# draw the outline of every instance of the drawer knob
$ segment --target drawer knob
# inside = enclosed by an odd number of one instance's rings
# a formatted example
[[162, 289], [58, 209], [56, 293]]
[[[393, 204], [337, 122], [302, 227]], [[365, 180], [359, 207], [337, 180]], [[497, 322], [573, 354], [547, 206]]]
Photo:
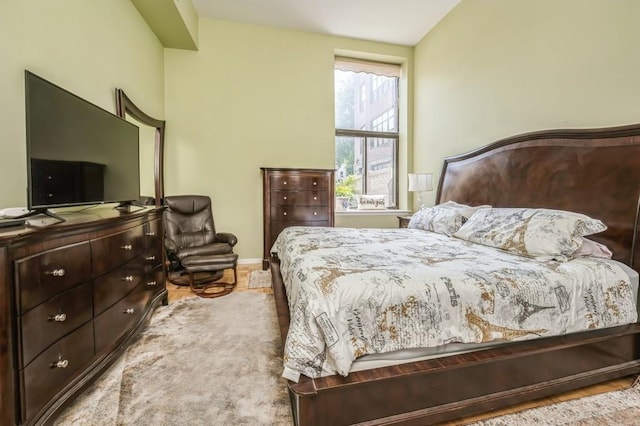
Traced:
[[152, 237], [156, 235], [156, 233], [152, 231], [147, 233], [146, 232], [146, 236], [148, 236]]
[[287, 212], [284, 212], [283, 215], [286, 216], [287, 216]]
[[314, 211], [313, 214], [315, 217], [317, 214], [317, 212]]
[[61, 359], [59, 360], [53, 364], [53, 367], [58, 368], [66, 368], [68, 365], [69, 364], [68, 360], [61, 360]]
[[51, 275], [56, 277], [60, 277], [64, 276], [66, 272], [65, 269], [61, 268], [57, 268], [59, 269], [55, 269], [49, 273], [51, 274]]
[[156, 281], [149, 281], [148, 283], [147, 281], [147, 286], [155, 286], [157, 284]]
[[316, 200], [317, 200], [317, 196], [314, 196], [313, 199]]
[[144, 258], [146, 259], [145, 260], [149, 261], [153, 261], [157, 258], [154, 256], [148, 256]]
[[132, 250], [132, 245], [130, 244], [126, 244], [120, 248], [123, 248], [121, 249], [128, 250]]
[[315, 182], [314, 180], [313, 185], [316, 186], [317, 184], [316, 180]]
[[134, 308], [128, 308], [123, 311], [123, 313], [128, 314], [133, 314], [135, 312]]
[[286, 200], [287, 200], [287, 196], [284, 196], [283, 199]]
[[134, 279], [135, 278], [131, 275], [127, 276], [126, 276], [121, 279], [123, 281], [132, 282]]
[[286, 185], [287, 185], [287, 181], [284, 181], [283, 184]]
[[49, 317], [49, 321], [62, 322], [63, 322], [67, 319], [66, 314], [62, 313], [60, 313]]

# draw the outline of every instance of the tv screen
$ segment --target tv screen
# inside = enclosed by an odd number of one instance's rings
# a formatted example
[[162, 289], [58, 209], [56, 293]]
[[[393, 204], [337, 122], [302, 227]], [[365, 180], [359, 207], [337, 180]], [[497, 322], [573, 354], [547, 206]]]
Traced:
[[48, 208], [99, 203], [116, 202], [123, 203], [140, 199], [139, 144], [139, 131], [138, 127], [52, 83], [26, 70], [25, 75], [27, 160], [28, 178], [28, 209], [33, 210], [43, 210]]

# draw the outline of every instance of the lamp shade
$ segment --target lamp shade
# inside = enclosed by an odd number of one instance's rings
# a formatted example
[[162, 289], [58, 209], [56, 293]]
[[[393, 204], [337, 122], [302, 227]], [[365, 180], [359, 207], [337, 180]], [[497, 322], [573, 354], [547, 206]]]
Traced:
[[413, 173], [408, 175], [409, 184], [408, 189], [409, 191], [416, 192], [429, 191], [433, 190], [433, 185], [432, 181], [433, 173]]

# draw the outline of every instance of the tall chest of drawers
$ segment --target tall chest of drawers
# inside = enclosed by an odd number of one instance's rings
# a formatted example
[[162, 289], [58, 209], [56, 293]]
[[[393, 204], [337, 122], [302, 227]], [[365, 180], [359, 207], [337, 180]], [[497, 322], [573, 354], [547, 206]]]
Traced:
[[166, 301], [167, 294], [164, 281], [163, 254], [163, 234], [161, 209], [151, 208], [135, 213], [125, 213], [106, 208], [97, 213], [64, 215], [66, 222], [44, 229], [17, 228], [0, 232], [0, 272], [2, 279], [0, 302], [0, 424], [38, 424], [48, 422], [92, 380], [117, 358], [137, 331], [142, 327], [156, 305]]
[[270, 260], [270, 251], [274, 242], [281, 231], [288, 226], [334, 226], [334, 169], [328, 169], [265, 168], [261, 168], [263, 175], [263, 260], [262, 269], [268, 269]]

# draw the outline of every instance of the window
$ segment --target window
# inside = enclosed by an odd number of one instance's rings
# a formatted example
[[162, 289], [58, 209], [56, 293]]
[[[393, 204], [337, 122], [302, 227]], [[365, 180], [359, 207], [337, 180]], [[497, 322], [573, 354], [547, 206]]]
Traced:
[[336, 57], [334, 74], [335, 80], [335, 88], [336, 184], [336, 196], [343, 198], [337, 203], [342, 207], [351, 208], [356, 207], [356, 194], [385, 195], [386, 208], [398, 208], [398, 202], [398, 123], [398, 87], [400, 71], [400, 65], [378, 63], [346, 58]]

